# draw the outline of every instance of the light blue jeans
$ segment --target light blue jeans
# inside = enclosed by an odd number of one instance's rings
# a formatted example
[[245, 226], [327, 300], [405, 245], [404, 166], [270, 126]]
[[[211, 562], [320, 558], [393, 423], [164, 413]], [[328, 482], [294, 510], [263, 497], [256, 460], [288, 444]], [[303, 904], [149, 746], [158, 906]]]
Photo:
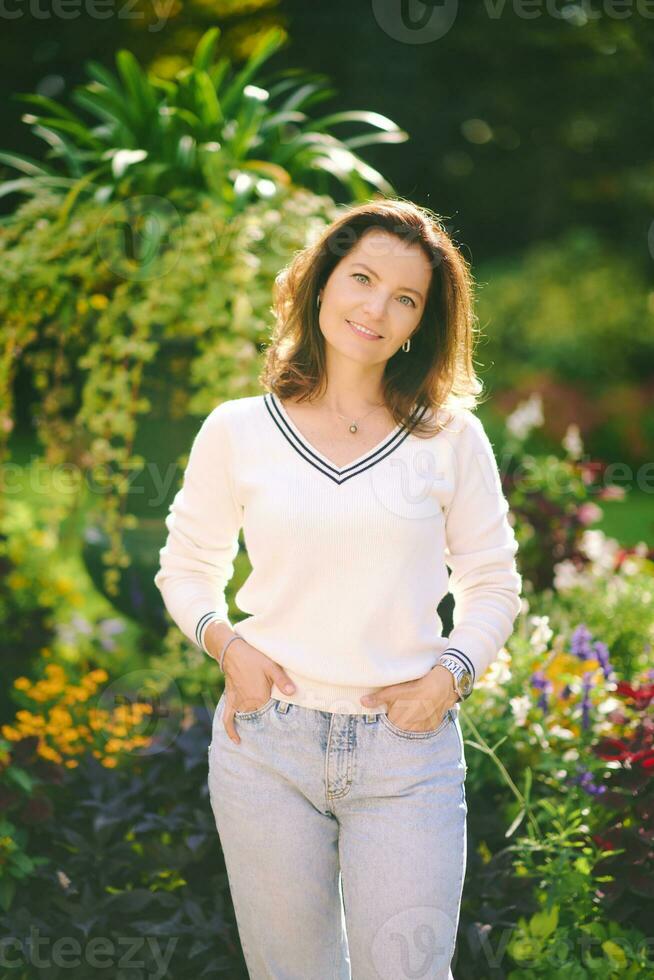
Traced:
[[454, 952], [466, 864], [466, 763], [457, 702], [436, 729], [426, 732], [407, 732], [392, 724], [386, 713], [338, 714], [307, 708], [274, 698], [255, 711], [235, 713], [235, 725], [242, 743], [234, 744], [223, 727], [224, 693], [215, 711], [208, 755], [210, 798], [225, 861], [240, 939], [251, 980], [452, 980], [451, 963]]

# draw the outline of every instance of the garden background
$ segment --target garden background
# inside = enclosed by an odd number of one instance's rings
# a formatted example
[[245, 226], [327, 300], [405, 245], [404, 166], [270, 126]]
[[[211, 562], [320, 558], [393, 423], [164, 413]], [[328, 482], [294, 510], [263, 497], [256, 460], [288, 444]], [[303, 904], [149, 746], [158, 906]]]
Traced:
[[[216, 664], [188, 643], [168, 617], [152, 580], [166, 532], [163, 522], [200, 422], [222, 400], [260, 393], [257, 378], [271, 327], [271, 288], [276, 273], [342, 206], [378, 196], [405, 196], [438, 212], [472, 264], [481, 337], [474, 359], [489, 396], [479, 410], [495, 449], [518, 538], [525, 599], [514, 633], [460, 714], [468, 764], [468, 865], [454, 967], [456, 978], [652, 977], [654, 956], [654, 668], [654, 411], [654, 138], [652, 134], [654, 13], [646, 2], [452, 3], [267, 0], [33, 0], [3, 5], [0, 182], [0, 376], [2, 681], [0, 708], [0, 977], [90, 978], [102, 967], [114, 978], [246, 976], [206, 784], [211, 718], [223, 684]], [[430, 976], [419, 937], [406, 936], [414, 976]], [[229, 602], [249, 572], [242, 540]]]

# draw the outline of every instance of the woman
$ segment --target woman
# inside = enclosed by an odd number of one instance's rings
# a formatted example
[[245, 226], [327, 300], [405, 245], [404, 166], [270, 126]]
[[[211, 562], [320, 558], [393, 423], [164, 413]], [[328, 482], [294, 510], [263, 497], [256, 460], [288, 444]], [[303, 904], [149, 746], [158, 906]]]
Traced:
[[[515, 540], [490, 441], [473, 410], [482, 387], [472, 369], [472, 279], [467, 264], [434, 214], [408, 201], [379, 199], [344, 211], [315, 243], [294, 256], [275, 284], [276, 326], [260, 380], [267, 393], [220, 403], [205, 419], [193, 443], [183, 483], [165, 520], [169, 533], [155, 580], [170, 614], [188, 638], [220, 663], [226, 687], [216, 709], [209, 755], [210, 794], [247, 967], [253, 980], [366, 980], [411, 977], [450, 978], [466, 862], [465, 761], [459, 707], [507, 639], [520, 606]], [[223, 594], [233, 569], [241, 526], [253, 570], [235, 598], [245, 616], [234, 631]], [[445, 639], [436, 607], [449, 590], [455, 598], [452, 632]]]

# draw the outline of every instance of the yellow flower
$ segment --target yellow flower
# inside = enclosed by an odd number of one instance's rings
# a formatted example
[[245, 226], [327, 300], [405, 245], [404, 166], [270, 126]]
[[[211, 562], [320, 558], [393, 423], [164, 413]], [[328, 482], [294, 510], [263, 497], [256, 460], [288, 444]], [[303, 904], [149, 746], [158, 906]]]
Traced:
[[84, 298], [79, 298], [76, 303], [76, 309], [78, 313], [83, 314], [87, 312], [89, 304]]
[[14, 687], [18, 690], [29, 690], [31, 684], [30, 680], [26, 677], [21, 676], [15, 679], [14, 683]]
[[69, 759], [65, 761], [65, 766], [69, 768], [73, 768], [77, 767], [80, 763], [76, 760], [74, 759]]
[[9, 740], [12, 741], [20, 740], [22, 736], [20, 732], [16, 729], [10, 726], [5, 724], [0, 729], [4, 737]]
[[101, 764], [108, 768], [115, 768], [117, 765], [117, 759], [114, 757], [106, 757], [101, 760]]
[[108, 297], [102, 294], [94, 293], [90, 298], [90, 305], [93, 309], [100, 310], [104, 309], [108, 306], [109, 302]]
[[49, 759], [58, 763], [62, 763], [62, 756], [56, 750], [49, 746], [45, 744], [41, 745], [41, 743], [38, 748], [38, 752], [43, 758]]
[[73, 722], [70, 713], [66, 710], [55, 705], [50, 712], [50, 720], [53, 725], [58, 725], [68, 727], [72, 726]]

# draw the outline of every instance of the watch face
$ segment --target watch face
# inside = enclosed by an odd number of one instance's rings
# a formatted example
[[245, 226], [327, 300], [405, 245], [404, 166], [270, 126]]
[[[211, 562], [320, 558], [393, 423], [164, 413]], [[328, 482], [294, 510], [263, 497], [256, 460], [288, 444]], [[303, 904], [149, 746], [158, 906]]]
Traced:
[[467, 671], [464, 671], [461, 675], [459, 679], [459, 685], [461, 693], [463, 697], [467, 696], [471, 691], [473, 686], [471, 674]]

